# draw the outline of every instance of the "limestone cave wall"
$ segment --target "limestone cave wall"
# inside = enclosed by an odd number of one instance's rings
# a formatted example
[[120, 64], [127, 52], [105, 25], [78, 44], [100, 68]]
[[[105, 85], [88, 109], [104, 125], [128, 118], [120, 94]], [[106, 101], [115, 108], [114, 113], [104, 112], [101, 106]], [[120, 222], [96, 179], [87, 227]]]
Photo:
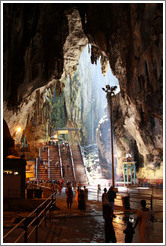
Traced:
[[[39, 122], [41, 122], [40, 115], [42, 111], [45, 99], [39, 99], [44, 90], [53, 84], [58, 84], [57, 89], [60, 93], [63, 87], [59, 80], [68, 73], [72, 74], [75, 70], [78, 63], [79, 56], [83, 48], [88, 42], [92, 44], [91, 59], [93, 64], [101, 55], [103, 62], [103, 73], [105, 69], [105, 61], [109, 60], [112, 71], [119, 81], [121, 93], [115, 99], [114, 111], [115, 131], [115, 138], [117, 142], [118, 150], [121, 154], [118, 160], [119, 166], [116, 170], [120, 169], [121, 159], [126, 150], [124, 142], [130, 135], [131, 140], [137, 148], [144, 167], [147, 171], [149, 167], [152, 172], [156, 169], [154, 163], [155, 156], [162, 158], [162, 142], [163, 94], [162, 96], [163, 86], [163, 4], [159, 3], [81, 3], [66, 4], [44, 3], [4, 3], [3, 10], [3, 38], [4, 52], [3, 56], [4, 102], [4, 118], [9, 126], [10, 132], [14, 132], [14, 128], [18, 122], [25, 128], [30, 126], [27, 119], [37, 117]], [[75, 8], [79, 12], [82, 24], [76, 25], [76, 31], [74, 28], [76, 19]], [[73, 38], [72, 32], [77, 31], [77, 38]], [[49, 117], [45, 113], [43, 125]], [[75, 55], [74, 51], [77, 46], [77, 51]], [[49, 133], [42, 133], [46, 135]]]

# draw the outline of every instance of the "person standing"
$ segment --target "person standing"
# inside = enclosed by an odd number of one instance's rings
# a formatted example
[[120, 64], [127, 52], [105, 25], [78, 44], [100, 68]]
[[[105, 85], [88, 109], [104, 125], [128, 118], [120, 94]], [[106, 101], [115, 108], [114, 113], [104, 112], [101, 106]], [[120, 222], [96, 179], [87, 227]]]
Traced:
[[80, 190], [80, 193], [78, 195], [78, 209], [84, 211], [86, 210], [85, 198], [84, 195], [83, 190]]
[[73, 200], [73, 192], [71, 186], [68, 186], [66, 192], [67, 198], [66, 202], [67, 200], [67, 208], [69, 209], [70, 207], [70, 211], [72, 206]]
[[138, 224], [139, 235], [140, 241], [140, 243], [150, 243], [150, 239], [152, 226], [152, 222], [154, 217], [152, 211], [148, 208], [146, 206], [146, 201], [144, 200], [142, 200], [140, 201], [141, 205], [141, 209], [138, 210], [137, 213], [136, 223], [134, 227], [134, 230]]
[[84, 193], [85, 201], [86, 203], [88, 199], [88, 188], [87, 190], [86, 186], [84, 186], [83, 193]]
[[111, 186], [108, 191], [108, 200], [111, 205], [113, 210], [115, 209], [114, 200], [116, 197], [116, 193], [113, 189], [113, 186]]
[[75, 200], [77, 204], [78, 207], [78, 197], [80, 190], [78, 186], [75, 190], [76, 196], [75, 195]]
[[103, 217], [103, 219], [105, 215], [105, 211], [107, 211], [107, 206], [109, 206], [108, 198], [107, 189], [108, 188], [104, 188], [104, 193], [102, 195], [102, 203]]
[[65, 165], [62, 166], [63, 178], [65, 177]]
[[105, 237], [105, 241], [106, 243], [110, 243], [111, 240], [112, 243], [116, 243], [117, 242], [115, 233], [113, 225], [113, 211], [112, 207], [108, 205], [109, 206], [106, 206], [104, 214], [104, 222], [105, 220], [104, 225]]
[[102, 185], [98, 184], [97, 193], [97, 200], [99, 200], [99, 196], [101, 191], [101, 186]]

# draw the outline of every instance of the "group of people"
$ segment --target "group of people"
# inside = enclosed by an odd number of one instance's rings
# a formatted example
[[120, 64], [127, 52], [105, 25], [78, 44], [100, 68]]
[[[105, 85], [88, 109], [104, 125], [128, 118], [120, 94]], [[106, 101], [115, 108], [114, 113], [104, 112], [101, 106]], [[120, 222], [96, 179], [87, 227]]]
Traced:
[[46, 188], [50, 188], [53, 193], [55, 192], [56, 194], [58, 191], [59, 195], [61, 195], [62, 189], [64, 186], [64, 180], [61, 180], [57, 181], [59, 180], [49, 181], [45, 180], [41, 180], [38, 184], [38, 185], [48, 187]]
[[[145, 199], [140, 201], [141, 209], [137, 209], [136, 221], [134, 225], [128, 219], [126, 228], [123, 232], [125, 235], [125, 243], [132, 243], [135, 232], [135, 229], [138, 225], [138, 228], [140, 243], [149, 243], [151, 234], [152, 222], [154, 218], [152, 211], [146, 207], [146, 203]], [[116, 192], [112, 186], [111, 186], [107, 192], [107, 188], [104, 188], [104, 192], [102, 195], [102, 207], [104, 223], [105, 239], [105, 243], [111, 243], [109, 242], [116, 243], [117, 241], [116, 236], [113, 224], [113, 219], [116, 217], [114, 213], [115, 207], [114, 203], [116, 196]], [[88, 200], [88, 189], [84, 185], [83, 190], [80, 182], [76, 188], [76, 183], [67, 182], [66, 187], [66, 198], [67, 208], [71, 210], [73, 202], [74, 196], [79, 210], [84, 212], [86, 209], [86, 204]], [[44, 181], [40, 181], [40, 186], [45, 185], [43, 186], [50, 187], [56, 194], [58, 191], [60, 196], [62, 189], [64, 186], [64, 181], [48, 181], [42, 180]], [[37, 181], [32, 181], [27, 183], [27, 188], [35, 188], [36, 190]], [[100, 188], [102, 187], [97, 187]]]
[[[127, 222], [127, 226], [125, 230], [123, 232], [125, 235], [125, 243], [131, 243], [133, 239], [133, 236], [135, 232], [135, 228], [136, 228], [138, 224], [138, 228], [140, 241], [142, 243], [148, 243], [150, 242], [151, 230], [151, 221], [152, 223], [154, 217], [152, 211], [148, 208], [146, 207], [146, 203], [145, 199], [140, 201], [141, 207], [141, 209], [137, 210], [137, 214], [136, 221], [134, 227], [130, 221]], [[113, 188], [111, 186], [107, 193], [107, 188], [104, 188], [104, 193], [102, 194], [102, 198], [103, 216], [105, 223], [104, 222], [105, 236], [105, 242], [107, 243], [111, 242], [116, 243], [116, 238], [115, 231], [113, 225], [113, 218], [115, 217], [114, 212], [115, 207], [114, 202], [115, 197], [116, 199], [116, 193]]]
[[114, 200], [116, 197], [116, 193], [113, 188], [112, 186], [111, 186], [108, 191], [108, 193], [106, 188], [104, 188], [104, 193], [102, 195], [102, 200], [103, 216], [104, 220], [105, 238], [105, 242], [108, 243], [111, 241], [111, 242], [116, 243], [116, 238], [114, 229], [113, 224], [113, 218], [115, 217], [114, 212]]
[[[82, 189], [78, 186], [79, 187], [75, 188], [75, 200], [77, 203], [78, 209], [82, 211], [85, 211], [86, 209], [86, 203], [88, 199], [88, 190], [85, 185], [83, 189]], [[72, 187], [70, 181], [67, 185], [66, 192], [66, 196], [67, 208], [70, 209], [71, 209], [73, 201], [73, 195], [74, 197]]]

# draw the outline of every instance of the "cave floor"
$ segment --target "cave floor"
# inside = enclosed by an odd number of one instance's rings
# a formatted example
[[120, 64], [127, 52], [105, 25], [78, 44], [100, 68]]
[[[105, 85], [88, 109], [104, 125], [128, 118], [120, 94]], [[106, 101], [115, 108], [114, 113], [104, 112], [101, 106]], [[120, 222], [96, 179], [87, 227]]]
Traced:
[[[66, 202], [65, 188], [61, 195], [57, 195], [57, 199], [56, 206], [60, 209], [51, 211], [48, 218], [46, 225], [42, 224], [39, 228], [39, 236], [38, 243], [42, 244], [45, 243], [84, 243], [105, 243], [104, 236], [104, 222], [102, 214], [101, 196], [97, 197], [97, 191], [89, 188], [89, 199], [87, 203], [86, 211], [84, 212], [78, 210], [77, 205], [74, 199], [73, 200], [72, 210], [67, 209]], [[113, 223], [117, 240], [117, 243], [124, 243], [125, 237], [123, 230], [126, 228], [125, 219], [127, 217], [134, 219], [136, 218], [136, 209], [132, 209], [128, 211], [124, 211], [123, 206], [115, 204], [115, 212], [116, 218], [114, 218]], [[163, 228], [162, 211], [161, 206], [158, 206], [156, 211], [154, 211], [155, 219], [153, 224], [151, 243], [163, 243]], [[138, 230], [137, 226], [133, 239], [133, 243], [139, 243]], [[35, 235], [28, 239], [28, 243], [35, 243]], [[5, 233], [7, 229], [3, 229]], [[5, 228], [5, 220], [4, 222], [4, 228]]]

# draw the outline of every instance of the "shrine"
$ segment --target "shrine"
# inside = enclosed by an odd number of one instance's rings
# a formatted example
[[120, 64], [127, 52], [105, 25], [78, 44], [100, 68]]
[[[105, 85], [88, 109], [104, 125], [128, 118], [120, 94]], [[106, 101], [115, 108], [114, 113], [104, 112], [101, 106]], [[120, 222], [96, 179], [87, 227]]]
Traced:
[[[136, 183], [136, 162], [123, 162], [124, 178], [124, 187], [127, 182], [127, 186], [128, 185], [130, 181], [131, 186], [133, 182], [134, 186]], [[130, 180], [129, 182], [129, 178], [130, 176]]]

